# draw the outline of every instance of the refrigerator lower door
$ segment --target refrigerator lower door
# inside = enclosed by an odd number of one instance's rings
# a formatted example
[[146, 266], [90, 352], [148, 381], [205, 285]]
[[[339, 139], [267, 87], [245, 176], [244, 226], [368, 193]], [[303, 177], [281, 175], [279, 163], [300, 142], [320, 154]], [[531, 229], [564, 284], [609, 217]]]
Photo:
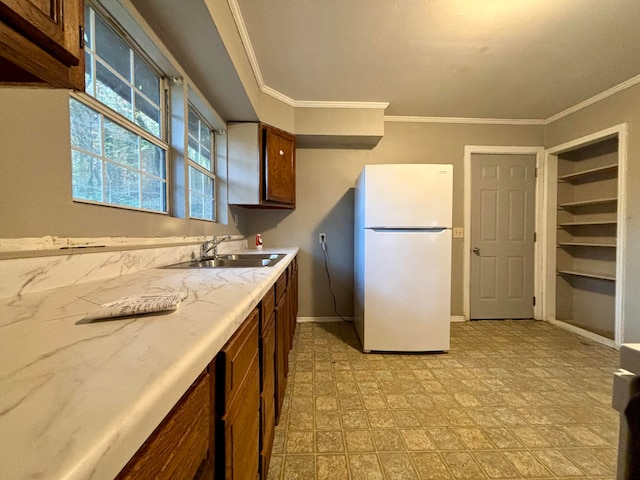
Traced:
[[391, 230], [367, 230], [364, 234], [364, 332], [363, 347], [365, 351], [400, 351], [409, 352], [432, 351], [448, 351], [450, 344], [451, 251], [451, 230], [432, 231], [410, 230], [403, 231]]

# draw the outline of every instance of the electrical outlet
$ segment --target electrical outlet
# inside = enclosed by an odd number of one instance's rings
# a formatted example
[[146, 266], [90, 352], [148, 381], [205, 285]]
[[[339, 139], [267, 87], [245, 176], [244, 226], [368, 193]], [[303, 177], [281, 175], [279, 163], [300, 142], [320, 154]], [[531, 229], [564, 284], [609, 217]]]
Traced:
[[454, 227], [453, 230], [453, 238], [463, 238], [464, 236], [464, 231], [462, 227]]
[[326, 233], [319, 233], [319, 243], [321, 244], [325, 244], [327, 242], [327, 238]]

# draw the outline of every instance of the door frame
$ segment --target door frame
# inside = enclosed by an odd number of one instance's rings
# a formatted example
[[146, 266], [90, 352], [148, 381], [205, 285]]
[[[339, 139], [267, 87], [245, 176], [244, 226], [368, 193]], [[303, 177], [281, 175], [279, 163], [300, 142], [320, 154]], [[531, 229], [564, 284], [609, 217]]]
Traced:
[[[470, 320], [470, 289], [471, 277], [470, 273], [471, 247], [471, 163], [473, 154], [520, 155], [535, 155], [536, 161], [535, 196], [535, 207], [534, 211], [535, 223], [535, 231], [539, 239], [546, 238], [544, 207], [544, 195], [543, 180], [546, 176], [544, 174], [544, 154], [545, 150], [543, 146], [497, 146], [465, 145], [464, 152], [464, 225], [463, 270], [463, 315], [466, 320]], [[534, 293], [536, 300], [534, 307], [534, 319], [543, 319], [543, 305], [544, 301], [543, 288], [543, 281], [545, 277], [547, 252], [543, 249], [543, 242], [537, 240], [534, 244]]]

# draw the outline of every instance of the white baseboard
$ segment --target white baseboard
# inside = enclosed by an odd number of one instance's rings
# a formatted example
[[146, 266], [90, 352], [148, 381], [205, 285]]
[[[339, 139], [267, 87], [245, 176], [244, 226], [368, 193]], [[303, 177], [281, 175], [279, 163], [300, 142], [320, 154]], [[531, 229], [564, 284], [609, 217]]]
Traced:
[[[297, 323], [316, 323], [335, 322], [339, 322], [343, 320], [339, 317], [297, 317]], [[353, 317], [344, 317], [348, 320], [353, 320]]]
[[559, 327], [604, 345], [613, 348], [618, 348], [615, 343], [615, 341], [602, 336], [583, 329], [559, 320], [550, 319], [545, 321], [551, 324]]
[[[297, 317], [297, 323], [309, 323], [313, 322], [317, 323], [342, 321], [341, 317]], [[464, 316], [460, 315], [451, 316], [451, 323], [458, 322], [466, 322]], [[352, 321], [354, 317], [345, 317], [347, 320]]]

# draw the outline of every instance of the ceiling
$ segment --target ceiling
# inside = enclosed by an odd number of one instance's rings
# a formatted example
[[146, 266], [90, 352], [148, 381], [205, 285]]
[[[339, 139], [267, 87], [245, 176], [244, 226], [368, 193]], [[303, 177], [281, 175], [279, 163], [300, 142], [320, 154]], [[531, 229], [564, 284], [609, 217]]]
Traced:
[[255, 53], [254, 71], [266, 89], [295, 102], [390, 102], [385, 114], [392, 116], [446, 117], [513, 119], [546, 119], [640, 74], [640, 0], [228, 0], [237, 5], [242, 16], [236, 20], [248, 35], [247, 47]]

